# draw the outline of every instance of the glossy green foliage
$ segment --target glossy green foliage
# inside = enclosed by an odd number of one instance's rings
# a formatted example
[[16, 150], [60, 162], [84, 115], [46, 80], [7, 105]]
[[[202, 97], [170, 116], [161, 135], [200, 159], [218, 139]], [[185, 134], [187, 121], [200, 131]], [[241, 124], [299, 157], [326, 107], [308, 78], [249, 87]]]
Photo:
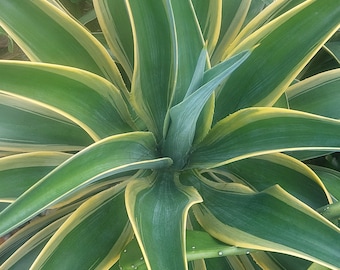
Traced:
[[265, 1], [261, 0], [92, 0], [34, 0], [30, 1], [4, 0], [0, 2], [0, 33], [17, 44], [30, 61], [0, 60], [0, 241], [0, 269], [174, 269], [178, 270], [255, 269], [340, 269], [340, 264], [340, 181], [338, 155], [334, 153], [340, 150], [339, 40], [340, 8], [338, 0]]

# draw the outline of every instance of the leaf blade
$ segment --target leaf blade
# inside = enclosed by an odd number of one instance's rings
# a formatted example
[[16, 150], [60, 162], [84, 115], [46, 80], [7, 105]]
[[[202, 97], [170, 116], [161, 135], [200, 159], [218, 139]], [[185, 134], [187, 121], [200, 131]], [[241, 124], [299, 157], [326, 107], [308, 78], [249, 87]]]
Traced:
[[[88, 134], [78, 126], [71, 122], [66, 118], [45, 106], [34, 101], [23, 97], [10, 95], [5, 92], [0, 91], [0, 120], [1, 124], [0, 129], [0, 147], [1, 151], [16, 152], [45, 151], [78, 151], [82, 149], [93, 142]], [[25, 124], [30, 122], [30, 125]]]
[[[274, 186], [262, 192], [256, 193], [251, 192], [243, 194], [215, 188], [207, 182], [203, 182], [196, 174], [197, 179], [192, 179], [193, 184], [199, 191], [203, 198], [204, 203], [193, 206], [196, 216], [205, 230], [223, 242], [245, 248], [252, 248], [289, 254], [295, 256], [316, 262], [334, 269], [339, 267], [338, 239], [340, 238], [340, 230], [326, 219], [278, 186]], [[244, 214], [235, 218], [240, 211]], [[323, 234], [319, 234], [322, 230]]]
[[314, 209], [316, 209], [327, 204], [332, 200], [324, 184], [319, 178], [308, 166], [301, 162], [284, 154], [277, 153], [275, 154], [269, 154], [246, 159], [231, 163], [217, 169], [216, 170], [217, 174], [221, 169], [221, 173], [226, 172], [226, 176], [230, 174], [237, 179], [235, 182], [239, 179], [241, 183], [248, 185], [257, 191], [262, 191], [272, 186], [277, 184], [294, 196]]
[[128, 11], [130, 16], [134, 41], [134, 72], [131, 84], [131, 100], [137, 113], [145, 123], [149, 130], [153, 132], [158, 140], [162, 140], [164, 123], [174, 85], [176, 74], [174, 63], [176, 62], [173, 45], [173, 34], [172, 30], [173, 26], [167, 17], [172, 17], [163, 1], [153, 0], [146, 5], [142, 2], [134, 0], [127, 1]]
[[338, 90], [340, 86], [340, 78], [339, 80], [340, 72], [337, 68], [335, 70], [324, 72], [306, 79], [293, 85], [287, 89], [286, 93], [287, 93], [290, 108], [320, 115], [337, 119], [340, 119], [340, 109], [337, 102], [340, 98], [340, 95]]
[[[255, 32], [236, 47], [231, 54], [250, 48], [257, 44], [259, 44], [254, 50], [250, 57], [243, 63], [237, 71], [233, 73], [220, 92], [216, 101], [215, 123], [229, 114], [246, 107], [255, 106], [272, 106], [282, 94], [308, 62], [339, 27], [340, 8], [336, 0], [328, 0], [327, 5], [321, 1], [307, 1], [267, 24]], [[275, 56], [268, 54], [268, 51], [275, 51]], [[238, 91], [234, 91], [234, 89], [242, 89]], [[246, 76], [247, 80], [242, 79]], [[300, 36], [303, 32], [303, 38]], [[317, 25], [314, 21], [318, 21]]]
[[[65, 162], [43, 178], [35, 185], [21, 196], [12, 204], [0, 213], [1, 219], [5, 221], [0, 224], [0, 235], [4, 235], [14, 227], [23, 223], [57, 201], [69, 195], [92, 182], [97, 181], [108, 176], [131, 170], [165, 167], [171, 165], [171, 160], [167, 158], [154, 160], [156, 158], [154, 137], [149, 132], [134, 132], [109, 137], [94, 144], [81, 151]], [[20, 210], [25, 209], [25, 211]]]
[[[65, 65], [72, 66], [87, 70], [107, 78], [114, 82], [124, 92], [126, 88], [117, 68], [104, 48], [87, 30], [62, 11], [46, 1], [37, 0], [24, 2], [15, 0], [13, 1], [2, 1], [0, 4], [0, 23], [32, 60]], [[51, 48], [59, 48], [55, 53], [51, 53]], [[29, 29], [34, 31], [25, 31]]]
[[222, 12], [222, 0], [214, 1], [199, 1], [193, 0], [192, 3], [195, 9], [195, 12], [200, 25], [202, 34], [203, 34], [204, 38], [207, 42], [207, 49], [210, 56], [214, 50], [218, 40], [221, 26]]
[[[161, 172], [148, 179], [130, 182], [127, 187], [126, 193], [127, 211], [148, 268], [163, 269], [161, 268], [182, 269], [186, 269], [187, 266], [185, 254], [185, 225], [186, 215], [190, 206], [200, 201], [200, 195], [192, 188], [188, 188], [174, 182], [174, 174], [167, 172]], [[169, 222], [172, 222], [173, 226], [169, 227]], [[173, 260], [174, 255], [177, 259]]]
[[[9, 94], [18, 95], [40, 102], [68, 118], [81, 127], [95, 140], [111, 135], [124, 132], [131, 131], [133, 124], [125, 102], [120, 94], [119, 90], [111, 83], [99, 76], [85, 71], [73, 68], [42, 63], [36, 63], [13, 61], [2, 61], [0, 64], [0, 85], [1, 91]], [[82, 95], [86, 100], [81, 99]]]
[[250, 108], [241, 110], [227, 117], [214, 126], [203, 141], [193, 151], [189, 159], [188, 167], [216, 167], [242, 159], [263, 154], [286, 151], [313, 150], [337, 151], [340, 146], [340, 140], [337, 135], [340, 131], [340, 121], [332, 119], [296, 111], [286, 109], [266, 108]]
[[[164, 154], [171, 157], [175, 161], [174, 165], [181, 169], [186, 163], [187, 156], [191, 148], [194, 138], [196, 129], [196, 125], [200, 115], [204, 107], [212, 94], [216, 89], [232, 72], [238, 68], [241, 64], [251, 53], [247, 51], [239, 54], [225, 61], [219, 65], [207, 71], [204, 77], [209, 79], [203, 85], [188, 96], [180, 103], [170, 109], [170, 121], [171, 119], [170, 127], [164, 142]], [[202, 53], [204, 55], [205, 51], [204, 49]]]
[[93, 2], [97, 17], [100, 24], [105, 37], [112, 52], [117, 59], [119, 63], [123, 66], [124, 70], [130, 79], [132, 79], [133, 67], [133, 43], [132, 30], [130, 25], [130, 21], [128, 13], [126, 8], [125, 1], [120, 0], [110, 1], [107, 0], [103, 1], [98, 1], [93, 1]]
[[185, 97], [195, 70], [198, 58], [204, 45], [203, 37], [194, 12], [191, 1], [186, 0], [180, 1], [168, 0], [169, 9], [171, 9], [173, 14], [172, 21], [174, 25], [173, 34], [175, 37], [175, 41], [176, 73], [176, 82], [172, 96], [171, 107], [181, 102]]
[[0, 194], [0, 201], [6, 199], [15, 199], [18, 197], [31, 186], [57, 166], [59, 165], [72, 155], [69, 154], [56, 152], [36, 152], [32, 153], [28, 153], [12, 155], [7, 157], [0, 158], [0, 183], [1, 187]]
[[[52, 237], [46, 245], [35, 261], [32, 266], [33, 269], [53, 269], [56, 264], [65, 268], [89, 269], [92, 267], [101, 267], [107, 269], [117, 261], [122, 250], [127, 243], [132, 237], [133, 233], [125, 210], [124, 195], [126, 182], [106, 190], [92, 197], [79, 207], [65, 222]], [[69, 249], [73, 250], [73, 255], [65, 259], [64, 249]], [[88, 233], [93, 227], [95, 222], [96, 228], [92, 233]], [[93, 250], [93, 246], [100, 244], [100, 248]]]

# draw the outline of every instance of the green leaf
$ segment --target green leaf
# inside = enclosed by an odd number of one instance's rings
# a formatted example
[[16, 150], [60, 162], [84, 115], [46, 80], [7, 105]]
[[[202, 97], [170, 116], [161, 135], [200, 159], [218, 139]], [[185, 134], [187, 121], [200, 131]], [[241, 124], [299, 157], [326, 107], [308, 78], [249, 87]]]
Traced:
[[[185, 99], [200, 88], [204, 83], [204, 77], [206, 69], [206, 66], [210, 64], [208, 63], [207, 59], [208, 57], [206, 48], [203, 48], [198, 58], [194, 72], [191, 79], [190, 85], [189, 85], [185, 95], [184, 98]], [[207, 78], [206, 81], [208, 81]]]
[[280, 185], [285, 190], [306, 204], [315, 209], [329, 203], [331, 199], [323, 183], [311, 169], [303, 163], [295, 159], [283, 154], [278, 153], [276, 154], [270, 154], [242, 160], [228, 164], [213, 171], [217, 174], [225, 175], [225, 176], [236, 182], [240, 182], [251, 187], [256, 191], [262, 191], [276, 184]]
[[64, 116], [81, 127], [95, 140], [119, 133], [131, 131], [133, 124], [127, 108], [123, 99], [116, 87], [106, 80], [94, 74], [78, 69], [48, 64], [42, 64], [26, 62], [6, 61], [1, 61], [0, 66], [0, 83], [1, 93], [19, 95], [26, 98], [33, 99], [37, 102], [41, 103], [48, 108]]
[[279, 260], [278, 262], [269, 252], [255, 252], [251, 254], [251, 256], [252, 258], [257, 265], [259, 265], [260, 269], [275, 269], [279, 270], [284, 269], [281, 264]]
[[200, 260], [189, 261], [188, 264], [188, 270], [206, 270], [206, 268], [205, 263], [203, 259], [198, 259]]
[[97, 19], [97, 17], [96, 13], [94, 9], [91, 9], [85, 13], [80, 17], [79, 16], [78, 20], [82, 25], [85, 25], [96, 19]]
[[336, 59], [336, 58], [332, 52], [325, 46], [323, 46], [317, 53], [303, 69], [299, 74], [296, 79], [303, 80], [307, 78], [318, 74], [323, 72], [335, 69], [340, 68], [340, 61]]
[[[66, 269], [89, 269], [93, 268], [104, 269], [109, 269], [118, 259], [120, 254], [124, 247], [133, 235], [132, 229], [129, 223], [125, 208], [124, 197], [126, 182], [106, 190], [92, 197], [79, 207], [66, 221], [53, 236], [44, 248], [32, 266], [33, 269], [60, 269], [60, 267]], [[65, 250], [72, 250], [72, 256], [65, 256]], [[100, 248], [93, 248], [96, 246], [100, 246]]]
[[340, 201], [340, 172], [335, 170], [324, 167], [312, 165], [311, 167], [322, 181], [326, 187], [327, 189], [337, 201]]
[[61, 115], [37, 102], [19, 96], [9, 95], [5, 92], [0, 91], [0, 150], [9, 152], [44, 151], [77, 151], [94, 142], [82, 129]]
[[32, 1], [6, 0], [0, 2], [0, 8], [2, 11], [0, 15], [0, 24], [15, 41], [32, 61], [38, 61], [65, 65], [79, 68], [93, 72], [109, 79], [123, 91], [126, 89], [118, 69], [103, 46], [82, 26], [61, 10], [46, 1]]
[[[195, 133], [194, 143], [202, 140], [208, 132], [210, 130], [213, 118], [214, 109], [215, 103], [215, 96], [214, 91], [204, 106], [201, 112], [197, 121]], [[201, 87], [204, 83], [204, 81], [208, 81], [209, 76], [206, 75], [210, 72], [205, 73], [206, 65], [210, 65], [207, 59], [206, 51], [207, 50], [203, 49], [198, 59], [196, 67], [193, 76], [185, 97], [186, 98]], [[168, 115], [170, 116], [170, 110]]]
[[0, 158], [0, 201], [6, 199], [14, 200], [40, 179], [71, 156], [70, 154], [55, 152], [36, 152], [32, 153], [29, 153], [13, 155], [6, 157]]
[[215, 105], [215, 93], [214, 91], [204, 106], [197, 120], [195, 134], [193, 142], [193, 145], [199, 143], [207, 134], [210, 131], [213, 120], [214, 111]]
[[[337, 29], [340, 22], [340, 6], [337, 0], [328, 0], [326, 1], [306, 1], [302, 4], [267, 24], [259, 29], [238, 45], [229, 55], [251, 48], [258, 45], [247, 60], [232, 74], [218, 95], [216, 101], [215, 121], [217, 122], [226, 116], [242, 108], [253, 106], [269, 106], [273, 105], [308, 62]], [[275, 54], [267, 53], [269, 52], [275, 52]]]
[[173, 25], [169, 18], [173, 16], [162, 1], [156, 0], [150, 0], [147, 5], [143, 2], [138, 0], [128, 0], [127, 3], [130, 16], [134, 41], [135, 50], [134, 53], [134, 71], [131, 88], [131, 101], [139, 116], [143, 120], [150, 131], [156, 136], [157, 140], [161, 139], [163, 135], [163, 126], [175, 82], [176, 72], [175, 68], [176, 58], [174, 46]]
[[204, 45], [203, 38], [191, 1], [187, 0], [180, 1], [176, 0], [167, 0], [168, 9], [172, 11], [171, 23], [175, 25], [172, 30], [172, 34], [175, 38], [174, 44], [176, 61], [176, 72], [177, 72], [175, 89], [172, 94], [172, 98], [171, 107], [181, 102], [187, 94], [187, 90], [191, 82], [197, 63], [197, 61]]
[[271, 257], [272, 257], [277, 261], [278, 261], [283, 268], [284, 269], [308, 269], [308, 268], [312, 263], [309, 261], [296, 257], [280, 253], [270, 253]]
[[[20, 254], [24, 254], [29, 253], [33, 249], [40, 243], [48, 239], [61, 224], [65, 218], [78, 207], [79, 207], [80, 203], [79, 202], [72, 205], [67, 206], [57, 210], [49, 210], [45, 211], [36, 217], [31, 220], [21, 228], [0, 246], [0, 265], [4, 262], [11, 264], [13, 263], [17, 263], [20, 258]], [[33, 259], [31, 263], [34, 261]]]
[[275, 102], [277, 103], [273, 104], [273, 107], [284, 108], [289, 109], [288, 99], [286, 93], [285, 93]]
[[[186, 230], [186, 252], [187, 260], [190, 261], [196, 260], [204, 258], [209, 258], [222, 257], [218, 254], [221, 252], [229, 256], [239, 255], [242, 254], [246, 254], [248, 250], [227, 245], [217, 240], [212, 237], [207, 233], [203, 231], [198, 231]], [[132, 268], [133, 266], [139, 269], [146, 269], [145, 262], [141, 251], [139, 247], [136, 239], [132, 239], [126, 247], [120, 257], [119, 264], [123, 270], [126, 269]]]
[[327, 270], [330, 269], [326, 267], [315, 263], [314, 263], [307, 269], [310, 270]]
[[225, 52], [237, 35], [241, 29], [243, 25], [252, 1], [250, 0], [242, 0], [236, 1], [222, 0], [222, 15], [220, 35], [214, 53], [212, 57], [212, 64], [214, 65], [225, 59]]
[[338, 226], [339, 226], [340, 216], [340, 202], [334, 202], [334, 203], [324, 206], [318, 209], [320, 214], [326, 218], [331, 221]]
[[0, 225], [0, 235], [3, 235], [10, 231], [39, 213], [43, 210], [80, 189], [94, 182], [113, 175], [131, 170], [152, 168], [167, 167], [171, 164], [171, 160], [167, 158], [159, 159], [155, 159], [157, 155], [155, 150], [156, 146], [155, 140], [151, 133], [145, 132], [133, 132], [109, 137], [98, 142], [84, 149], [63, 163], [43, 178], [36, 184], [21, 196], [12, 204], [0, 213], [0, 219], [4, 221]]
[[94, 195], [112, 186], [123, 182], [128, 180], [132, 177], [138, 177], [141, 173], [137, 170], [131, 170], [114, 175], [114, 177], [110, 176], [104, 178], [80, 189], [78, 189], [70, 196], [64, 199], [49, 207], [49, 209], [57, 209], [62, 208], [66, 206], [76, 204], [80, 202], [83, 202]]
[[331, 39], [327, 42], [326, 46], [334, 55], [336, 59], [340, 62], [340, 31], [337, 31]]
[[[252, 269], [261, 270], [264, 268], [261, 268], [254, 262], [250, 256], [242, 255], [240, 256], [230, 256], [226, 257], [228, 264], [230, 268], [226, 268], [228, 269], [237, 270], [245, 270]], [[274, 270], [276, 268], [269, 268], [267, 269], [272, 269]]]
[[3, 269], [9, 269], [13, 270], [18, 269], [29, 269], [32, 264], [47, 242], [53, 234], [61, 225], [65, 221], [68, 216], [67, 215], [47, 225], [37, 232], [29, 239], [23, 244], [19, 247], [15, 247], [17, 248], [13, 254], [2, 264]]
[[46, 243], [48, 239], [44, 241], [43, 241], [29, 252], [21, 257], [19, 261], [9, 269], [13, 270], [17, 270], [28, 269], [36, 257], [42, 249], [43, 247]]
[[295, 198], [278, 186], [274, 186], [264, 191], [258, 193], [254, 192], [243, 193], [228, 191], [228, 184], [225, 190], [216, 188], [199, 178], [196, 174], [196, 178], [189, 176], [193, 185], [198, 189], [204, 201], [202, 204], [192, 206], [195, 214], [202, 227], [214, 237], [228, 244], [239, 247], [256, 249], [284, 253], [310, 260], [331, 268], [336, 269], [340, 267], [340, 258], [338, 246], [340, 239], [340, 230], [330, 222], [312, 209]]
[[197, 167], [201, 168], [216, 167], [249, 157], [270, 153], [286, 151], [312, 150], [333, 151], [338, 151], [340, 148], [340, 137], [336, 135], [340, 133], [340, 121], [323, 117], [292, 110], [277, 108], [249, 108], [238, 111], [222, 120], [214, 126], [203, 141], [197, 145], [190, 156], [188, 164], [189, 168]]
[[127, 11], [126, 5], [124, 0], [103, 0], [99, 1], [97, 0], [93, 2], [97, 17], [106, 40], [112, 52], [118, 61], [124, 69], [130, 80], [132, 79], [133, 69], [133, 60], [134, 54], [132, 30], [131, 28], [129, 15]]
[[340, 93], [339, 89], [340, 85], [340, 69], [324, 72], [306, 79], [293, 85], [287, 89], [287, 94], [289, 101], [290, 108], [320, 115], [333, 118], [340, 119], [340, 106], [339, 108]]
[[[249, 22], [255, 18], [255, 17], [260, 16], [260, 14], [266, 6], [266, 5], [263, 0], [252, 0], [250, 4], [249, 11], [248, 9], [247, 15], [244, 21], [242, 29], [247, 26]], [[273, 0], [269, 0], [271, 1]]]
[[217, 240], [204, 231], [187, 231], [186, 240], [187, 259], [190, 261], [205, 258], [203, 259], [210, 258], [221, 257], [221, 252], [225, 256], [246, 255], [250, 250], [227, 245]]
[[243, 61], [250, 55], [249, 51], [239, 54], [225, 61], [219, 65], [207, 71], [205, 77], [210, 77], [209, 80], [198, 89], [188, 96], [180, 103], [170, 109], [170, 126], [164, 144], [164, 155], [171, 157], [174, 161], [174, 166], [181, 169], [186, 163], [187, 156], [191, 148], [194, 139], [197, 122], [201, 112], [213, 92], [234, 70], [238, 68]]
[[[225, 53], [226, 54], [236, 47], [245, 39], [251, 34], [266, 24], [288, 11], [298, 5], [306, 1], [307, 0], [276, 0], [268, 6], [263, 10], [254, 16], [251, 21], [247, 23], [237, 36], [235, 38]], [[251, 4], [252, 6], [256, 1], [253, 0]], [[250, 14], [248, 12], [246, 20], [247, 20]], [[259, 2], [258, 5], [262, 5]], [[250, 5], [250, 10], [252, 7]]]
[[140, 270], [147, 270], [143, 255], [139, 247], [137, 240], [134, 237], [125, 247], [119, 259], [119, 266], [121, 270], [127, 269], [136, 268]]
[[229, 270], [233, 270], [233, 268], [231, 268], [230, 264], [227, 260], [226, 257], [219, 257], [221, 258], [217, 258], [207, 259], [205, 261], [206, 269], [209, 270], [215, 270], [220, 269]]
[[197, 18], [199, 22], [204, 39], [208, 43], [206, 44], [209, 55], [212, 55], [218, 40], [220, 32], [222, 16], [222, 0], [213, 1], [209, 1], [191, 0], [194, 7]]
[[149, 269], [186, 269], [187, 265], [185, 253], [185, 226], [188, 209], [194, 204], [201, 201], [199, 194], [191, 187], [186, 187], [178, 183], [177, 176], [171, 172], [163, 171], [159, 171], [143, 180], [136, 180], [129, 183], [126, 190], [126, 202], [128, 214], [134, 230], [137, 239], [142, 251], [145, 262]]

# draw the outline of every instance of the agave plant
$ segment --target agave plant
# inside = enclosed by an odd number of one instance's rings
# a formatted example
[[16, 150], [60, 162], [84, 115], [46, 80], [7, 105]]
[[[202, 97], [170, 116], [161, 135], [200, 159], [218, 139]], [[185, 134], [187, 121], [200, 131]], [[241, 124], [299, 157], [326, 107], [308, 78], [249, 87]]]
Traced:
[[[66, 11], [59, 2], [38, 0], [1, 0], [0, 5], [0, 25], [22, 49], [31, 61], [0, 60], [0, 207], [0, 235], [9, 239], [0, 246], [1, 269], [307, 269], [340, 269], [340, 231], [337, 225], [340, 214], [340, 172], [318, 166], [307, 166], [306, 160], [340, 150], [339, 92], [340, 82], [339, 55], [333, 47], [326, 44], [338, 29], [340, 22], [339, 0], [276, 1], [224, 0], [213, 1], [185, 0], [93, 0], [94, 10], [102, 32], [93, 34]], [[322, 52], [331, 58], [332, 70], [315, 59]], [[105, 37], [105, 45], [94, 37]]]

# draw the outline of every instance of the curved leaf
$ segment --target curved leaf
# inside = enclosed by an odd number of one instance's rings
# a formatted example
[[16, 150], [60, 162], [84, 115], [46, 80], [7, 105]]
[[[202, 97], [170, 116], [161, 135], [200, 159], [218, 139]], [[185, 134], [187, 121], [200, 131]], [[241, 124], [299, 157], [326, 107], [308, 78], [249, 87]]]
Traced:
[[335, 170], [319, 166], [312, 166], [311, 167], [320, 178], [326, 187], [327, 189], [337, 201], [340, 201], [340, 172]]
[[292, 110], [277, 108], [251, 108], [241, 110], [227, 117], [216, 124], [201, 143], [199, 143], [190, 156], [188, 166], [190, 168], [197, 167], [201, 168], [216, 167], [249, 157], [270, 153], [286, 151], [311, 150], [336, 151], [340, 149], [340, 137], [336, 134], [340, 134], [340, 121], [323, 117]]
[[[229, 55], [248, 49], [258, 45], [247, 60], [233, 73], [217, 96], [216, 102], [215, 119], [215, 123], [231, 113], [243, 108], [253, 106], [272, 106], [282, 94], [308, 62], [339, 27], [340, 19], [340, 6], [337, 0], [317, 1], [307, 1], [260, 28], [237, 46]], [[269, 52], [275, 52], [275, 54], [267, 53]]]
[[[186, 230], [186, 254], [188, 262], [195, 260], [205, 258], [209, 258], [222, 257], [218, 254], [222, 251], [225, 255], [232, 256], [244, 254], [247, 254], [248, 250], [249, 249], [245, 249], [227, 245], [217, 240], [212, 237], [207, 233], [203, 231], [198, 231]], [[137, 242], [134, 238], [126, 247], [119, 260], [119, 264], [122, 270], [132, 268], [132, 266], [136, 267], [139, 269], [146, 269], [145, 261]]]
[[5, 262], [1, 265], [4, 270], [7, 269], [15, 270], [18, 269], [29, 269], [32, 264], [47, 242], [53, 234], [65, 221], [68, 216], [68, 215], [62, 217], [55, 221], [47, 225], [35, 234], [32, 237], [19, 247], [16, 250]]
[[[0, 265], [4, 262], [11, 264], [16, 263], [20, 260], [20, 254], [24, 254], [31, 251], [33, 247], [34, 249], [40, 242], [44, 241], [52, 235], [57, 228], [61, 225], [59, 221], [64, 219], [66, 217], [78, 207], [79, 207], [79, 203], [71, 205], [57, 210], [58, 211], [50, 210], [46, 211], [40, 215], [36, 217], [31, 220], [21, 228], [15, 232], [12, 236], [1, 245], [0, 250]], [[44, 228], [48, 227], [51, 223], [51, 227], [44, 230]], [[27, 250], [24, 248], [26, 246]], [[31, 263], [34, 261], [33, 259]]]
[[56, 65], [13, 61], [1, 61], [0, 66], [0, 89], [7, 94], [19, 95], [28, 98], [33, 99], [37, 102], [41, 103], [67, 118], [81, 127], [95, 140], [119, 133], [131, 131], [132, 121], [127, 108], [123, 99], [116, 87], [104, 79], [94, 74], [78, 69]]
[[216, 238], [226, 243], [240, 247], [264, 250], [289, 254], [295, 256], [319, 263], [332, 269], [338, 269], [340, 266], [340, 258], [338, 244], [340, 240], [340, 229], [335, 226], [312, 209], [286, 192], [278, 186], [274, 186], [262, 192], [237, 193], [215, 188], [207, 183], [203, 183], [196, 175], [196, 178], [191, 178], [192, 183], [199, 191], [204, 201], [202, 204], [193, 206], [195, 214], [200, 223], [206, 231]]
[[[201, 112], [197, 121], [194, 141], [197, 142], [202, 140], [208, 132], [210, 130], [213, 118], [214, 109], [215, 103], [215, 93], [213, 92]], [[198, 59], [197, 64], [188, 89], [185, 98], [186, 98], [201, 87], [204, 83], [204, 81], [209, 81], [205, 78], [209, 72], [205, 74], [206, 65], [210, 66], [207, 62], [207, 58], [206, 49], [204, 48], [201, 53]], [[171, 116], [169, 110], [168, 119]]]
[[130, 23], [130, 19], [127, 10], [126, 5], [124, 0], [95, 0], [93, 2], [97, 17], [106, 40], [112, 52], [124, 69], [130, 80], [132, 79], [133, 69], [133, 56], [133, 39], [131, 26], [129, 27]]
[[[132, 238], [133, 233], [126, 213], [124, 199], [125, 183], [106, 190], [92, 197], [79, 207], [65, 222], [53, 236], [46, 245], [33, 264], [31, 269], [58, 269], [62, 268], [67, 269], [73, 268], [78, 269], [90, 269], [96, 267], [99, 269], [108, 269], [117, 261], [122, 250], [127, 243]], [[70, 250], [69, 256], [65, 256], [65, 250]], [[97, 244], [101, 248], [94, 248]]]
[[326, 47], [331, 51], [338, 62], [340, 62], [340, 31], [337, 31], [331, 39], [327, 42]]
[[[296, 257], [280, 253], [272, 253], [274, 252], [270, 253], [270, 257], [272, 257], [275, 261], [279, 262], [280, 266], [284, 268], [282, 269], [310, 269], [307, 267], [309, 267], [314, 263], [312, 263], [309, 261]], [[266, 252], [267, 254], [269, 253], [267, 252]], [[328, 270], [330, 269], [328, 268], [327, 268]]]
[[[246, 17], [244, 21], [242, 29], [248, 25], [250, 21], [254, 19], [254, 17], [258, 16], [263, 10], [265, 8], [269, 5], [268, 1], [260, 0], [252, 0]], [[277, 2], [276, 0], [275, 2]], [[271, 0], [270, 1], [271, 3]]]
[[0, 2], [0, 24], [10, 35], [32, 61], [38, 61], [59, 64], [76, 67], [87, 70], [110, 79], [119, 89], [124, 91], [125, 86], [118, 70], [103, 46], [83, 27], [64, 12], [46, 1], [40, 0], [27, 1], [13, 0], [5, 0]]
[[199, 22], [204, 39], [208, 43], [206, 44], [209, 55], [212, 55], [218, 40], [220, 32], [222, 16], [222, 0], [209, 1], [191, 0], [194, 7], [197, 18]]
[[187, 239], [186, 245], [187, 249], [187, 257], [189, 261], [204, 258], [210, 258], [221, 257], [221, 252], [226, 256], [244, 255], [250, 252], [248, 249], [239, 248], [235, 246], [230, 246], [223, 243], [210, 236], [209, 234], [203, 231], [187, 231], [186, 239]]
[[163, 1], [155, 0], [150, 0], [147, 5], [139, 0], [129, 0], [127, 1], [129, 15], [131, 20], [135, 51], [134, 52], [134, 71], [131, 88], [131, 101], [139, 116], [143, 120], [150, 131], [152, 131], [158, 140], [162, 139], [164, 122], [175, 82], [176, 72], [175, 68], [176, 58], [174, 46], [173, 25], [169, 18], [173, 16], [169, 10], [165, 8]]
[[190, 0], [185, 0], [181, 1], [175, 0], [167, 0], [168, 8], [172, 10], [173, 15], [172, 20], [174, 27], [172, 35], [175, 37], [174, 45], [176, 52], [176, 84], [172, 94], [172, 98], [171, 107], [181, 102], [186, 95], [197, 64], [197, 61], [204, 45], [203, 37], [191, 2]]
[[[266, 252], [255, 252], [251, 254], [252, 259], [256, 262], [257, 265], [259, 265], [260, 269], [270, 269], [277, 270], [286, 269], [290, 269], [288, 268], [284, 268], [281, 263], [281, 262], [272, 256], [272, 253]], [[307, 268], [298, 268], [297, 265], [292, 268], [305, 269]]]
[[10, 95], [1, 91], [0, 92], [0, 150], [9, 152], [46, 151], [79, 151], [94, 141], [80, 127], [71, 122], [66, 118], [59, 114], [34, 101], [23, 97]]
[[28, 220], [43, 210], [52, 205], [83, 187], [106, 177], [130, 170], [165, 167], [171, 165], [171, 160], [167, 158], [155, 160], [157, 153], [155, 153], [156, 144], [154, 138], [151, 133], [143, 132], [135, 132], [109, 137], [90, 146], [81, 151], [55, 169], [22, 195], [12, 204], [0, 213], [0, 219], [5, 222], [0, 223], [0, 235], [4, 235], [12, 229]]
[[313, 76], [295, 84], [288, 88], [286, 92], [288, 97], [289, 101], [290, 108], [320, 115], [333, 118], [340, 119], [340, 105], [339, 107], [340, 93], [339, 89], [340, 87], [340, 68], [335, 70], [329, 71]]
[[189, 208], [194, 204], [202, 200], [196, 190], [192, 188], [183, 186], [178, 182], [177, 177], [172, 172], [160, 171], [143, 180], [136, 180], [129, 183], [126, 190], [126, 202], [128, 214], [134, 230], [137, 239], [141, 248], [145, 262], [149, 269], [187, 269], [187, 265], [185, 253], [185, 230], [186, 216]]
[[180, 103], [170, 109], [170, 126], [164, 144], [164, 154], [170, 157], [174, 160], [174, 164], [177, 168], [181, 168], [185, 165], [187, 157], [192, 145], [194, 139], [197, 122], [201, 112], [213, 92], [234, 70], [238, 68], [243, 61], [250, 55], [249, 51], [239, 54], [225, 61], [219, 65], [206, 72], [211, 78], [197, 90], [188, 96]]
[[241, 182], [251, 187], [257, 191], [262, 191], [272, 186], [277, 184], [285, 190], [306, 204], [315, 209], [331, 202], [331, 198], [323, 183], [311, 169], [303, 163], [286, 155], [275, 153], [246, 159], [231, 163], [217, 169], [215, 173], [225, 175], [229, 178], [235, 177], [237, 182]]
[[303, 80], [307, 78], [318, 74], [323, 72], [335, 69], [340, 68], [340, 62], [329, 49], [325, 46], [327, 42], [308, 63], [299, 74], [296, 79]]
[[[248, 22], [235, 38], [225, 52], [226, 54], [236, 47], [245, 39], [251, 34], [266, 24], [288, 11], [298, 5], [306, 1], [307, 0], [275, 0], [268, 6], [263, 10], [254, 16], [250, 22]], [[253, 0], [251, 5], [257, 2]], [[260, 2], [266, 2], [261, 0]]]
[[[241, 29], [243, 25], [252, 1], [250, 0], [242, 0], [236, 1], [222, 0], [222, 15], [220, 35], [213, 55], [212, 56], [212, 64], [214, 65], [225, 59], [225, 52], [230, 45]], [[208, 2], [214, 2], [213, 0]]]
[[0, 201], [6, 199], [15, 199], [44, 176], [71, 156], [70, 154], [55, 152], [35, 152], [33, 153], [29, 153], [13, 155], [6, 157], [0, 158]]

